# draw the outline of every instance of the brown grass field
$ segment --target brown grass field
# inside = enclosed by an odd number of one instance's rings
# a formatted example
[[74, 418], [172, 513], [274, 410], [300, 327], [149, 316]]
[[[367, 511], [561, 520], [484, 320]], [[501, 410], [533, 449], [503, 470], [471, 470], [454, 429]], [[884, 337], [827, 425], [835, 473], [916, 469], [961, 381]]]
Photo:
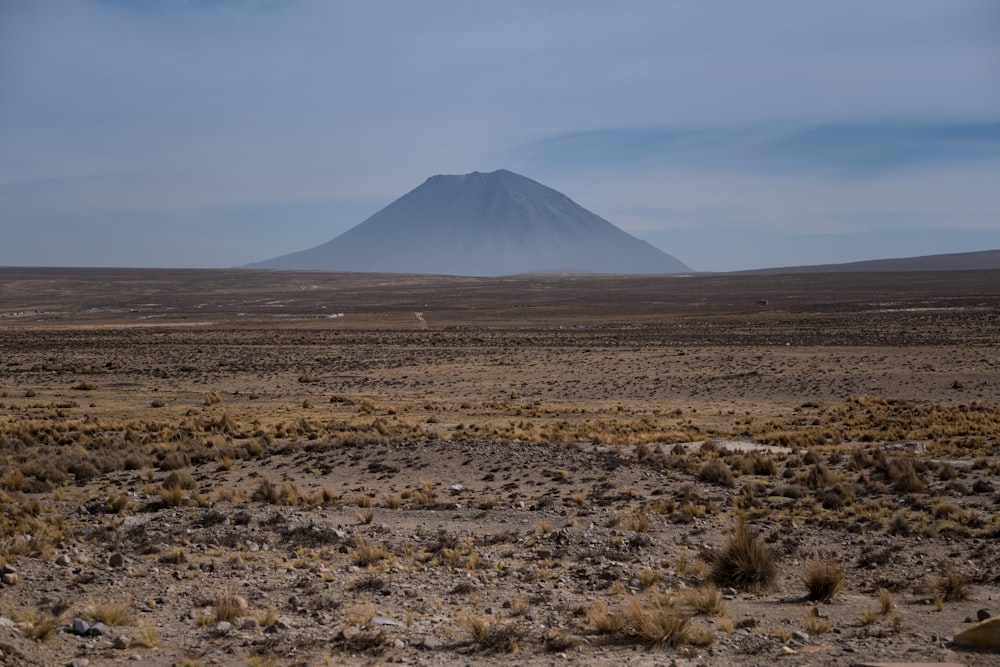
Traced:
[[709, 275], [678, 277], [534, 276], [495, 279], [233, 270], [5, 269], [0, 274], [0, 665], [187, 665], [455, 664], [736, 665], [835, 665], [912, 661], [998, 665], [1000, 652], [959, 647], [950, 639], [985, 613], [1000, 614], [1000, 271], [881, 274]]

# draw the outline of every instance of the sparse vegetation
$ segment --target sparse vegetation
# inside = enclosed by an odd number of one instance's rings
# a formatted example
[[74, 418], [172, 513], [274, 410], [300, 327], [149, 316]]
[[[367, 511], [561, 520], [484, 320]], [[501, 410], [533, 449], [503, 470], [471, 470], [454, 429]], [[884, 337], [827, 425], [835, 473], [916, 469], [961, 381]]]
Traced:
[[[1000, 526], [996, 515], [998, 393], [981, 379], [997, 366], [988, 352], [999, 344], [989, 300], [945, 295], [927, 304], [900, 294], [888, 326], [871, 306], [884, 300], [825, 293], [820, 305], [807, 292], [750, 320], [735, 293], [683, 305], [687, 282], [632, 279], [598, 315], [588, 298], [566, 299], [557, 311], [536, 305], [593, 279], [559, 277], [524, 292], [524, 304], [505, 310], [437, 294], [432, 330], [414, 330], [411, 315], [371, 310], [413, 295], [422, 278], [408, 278], [354, 316], [316, 319], [311, 288], [283, 305], [280, 319], [246, 299], [240, 320], [228, 319], [237, 299], [200, 312], [184, 310], [184, 292], [170, 295], [182, 314], [141, 325], [92, 320], [6, 321], [0, 330], [5, 365], [0, 396], [0, 611], [19, 625], [8, 643], [26, 664], [62, 664], [62, 645], [106, 647], [109, 641], [71, 633], [71, 620], [135, 624], [111, 634], [134, 649], [188, 646], [172, 659], [190, 667], [224, 656], [251, 664], [337, 664], [346, 660], [451, 661], [516, 650], [523, 661], [627, 661], [637, 644], [681, 649], [665, 658], [739, 662], [738, 655], [775, 656], [796, 629], [837, 637], [785, 644], [806, 664], [825, 656], [808, 651], [830, 644], [869, 649], [889, 635], [901, 653], [953, 632], [955, 621], [1000, 595], [988, 568]], [[339, 285], [315, 291], [324, 301], [357, 298]], [[330, 627], [327, 640], [316, 644], [307, 629], [319, 623]], [[718, 631], [729, 635], [708, 653], [682, 648], [712, 644]], [[474, 281], [477, 295], [491, 290], [490, 281]], [[843, 395], [875, 388], [887, 395]], [[253, 288], [266, 299], [268, 279]], [[819, 604], [788, 604], [804, 596]]]
[[807, 591], [807, 598], [813, 601], [826, 602], [832, 599], [841, 589], [844, 577], [844, 568], [840, 563], [834, 560], [825, 560], [821, 561], [810, 561], [802, 578]]
[[712, 581], [721, 586], [732, 586], [744, 589], [766, 589], [771, 586], [777, 574], [777, 557], [771, 549], [761, 543], [749, 530], [746, 518], [741, 515], [736, 521], [731, 535], [721, 549], [714, 555], [711, 572]]

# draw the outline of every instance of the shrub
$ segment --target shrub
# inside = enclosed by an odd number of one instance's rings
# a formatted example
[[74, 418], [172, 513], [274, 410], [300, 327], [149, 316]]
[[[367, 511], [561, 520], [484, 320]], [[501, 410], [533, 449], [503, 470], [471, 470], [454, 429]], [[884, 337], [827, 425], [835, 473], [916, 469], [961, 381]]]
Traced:
[[844, 569], [840, 563], [834, 560], [826, 560], [824, 561], [814, 561], [810, 562], [803, 577], [803, 582], [806, 586], [808, 600], [825, 602], [832, 599], [842, 586], [844, 574]]
[[247, 606], [246, 600], [240, 596], [233, 590], [228, 588], [219, 592], [216, 596], [212, 604], [216, 621], [225, 621], [230, 622], [234, 621], [245, 613]]
[[648, 606], [644, 605], [635, 597], [630, 597], [629, 602], [629, 620], [637, 638], [645, 644], [656, 647], [675, 647], [687, 642], [687, 630], [691, 619], [690, 615], [682, 613], [674, 605], [661, 601], [655, 601]]
[[469, 630], [477, 650], [489, 653], [503, 652], [512, 653], [517, 649], [518, 643], [524, 633], [515, 623], [507, 623], [500, 625], [493, 624], [488, 617], [480, 616], [471, 616], [463, 619]]
[[117, 602], [110, 602], [98, 603], [91, 605], [88, 609], [88, 614], [92, 620], [114, 626], [131, 625], [133, 622], [133, 606], [131, 601], [121, 601]]
[[889, 479], [893, 484], [895, 490], [901, 493], [918, 492], [924, 491], [926, 487], [925, 482], [915, 468], [913, 461], [907, 458], [894, 458], [889, 461], [887, 465], [887, 475]]
[[595, 599], [584, 611], [587, 618], [594, 627], [597, 632], [607, 634], [620, 632], [624, 628], [626, 620], [624, 616], [618, 613], [611, 612], [606, 601], [599, 599]]
[[970, 598], [971, 592], [967, 576], [948, 567], [943, 575], [932, 577], [930, 581], [931, 593], [945, 601], [963, 601]]
[[876, 591], [880, 607], [880, 613], [884, 616], [889, 614], [895, 607], [895, 599], [891, 591], [883, 587], [879, 586]]
[[711, 572], [712, 581], [721, 586], [731, 586], [746, 590], [757, 588], [766, 589], [772, 585], [777, 575], [777, 558], [773, 551], [761, 543], [749, 531], [745, 517], [740, 517], [737, 521], [733, 532], [721, 550], [714, 555]]
[[704, 465], [698, 473], [698, 479], [701, 481], [731, 488], [735, 486], [735, 482], [733, 474], [727, 463], [719, 459], [713, 459]]
[[684, 602], [693, 608], [697, 613], [708, 615], [721, 616], [725, 613], [726, 607], [725, 602], [720, 591], [714, 583], [708, 583], [688, 591], [684, 596]]

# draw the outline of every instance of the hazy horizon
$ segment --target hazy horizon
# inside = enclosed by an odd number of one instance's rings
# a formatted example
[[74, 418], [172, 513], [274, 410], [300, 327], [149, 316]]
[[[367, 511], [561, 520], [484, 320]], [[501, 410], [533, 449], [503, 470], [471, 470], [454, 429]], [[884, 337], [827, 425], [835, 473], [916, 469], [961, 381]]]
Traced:
[[1000, 249], [1000, 18], [1000, 5], [985, 0], [806, 3], [772, 0], [754, 4], [661, 2], [548, 4], [456, 2], [197, 1], [162, 3], [89, 0], [44, 3], [14, 0], [0, 7], [0, 266], [235, 267], [319, 245], [354, 227], [433, 175], [507, 169], [554, 188], [601, 217], [700, 271], [724, 271]]

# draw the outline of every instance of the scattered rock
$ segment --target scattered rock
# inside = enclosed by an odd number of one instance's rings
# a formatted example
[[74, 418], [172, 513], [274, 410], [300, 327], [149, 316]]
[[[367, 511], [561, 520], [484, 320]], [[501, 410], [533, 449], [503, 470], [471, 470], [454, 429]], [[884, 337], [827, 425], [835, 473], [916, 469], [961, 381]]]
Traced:
[[988, 610], [984, 609], [980, 609], [976, 611], [978, 621], [983, 621], [991, 618], [991, 614]]
[[116, 552], [109, 557], [108, 563], [110, 567], [118, 569], [122, 568], [124, 565], [124, 558], [123, 554]]
[[60, 554], [55, 560], [55, 564], [61, 566], [69, 566], [71, 563], [71, 557], [67, 554]]
[[71, 631], [74, 635], [81, 636], [87, 636], [91, 628], [90, 624], [81, 618], [74, 618], [71, 624]]
[[90, 627], [87, 633], [87, 636], [94, 637], [105, 636], [110, 633], [110, 628], [105, 623], [99, 622], [91, 626]]

